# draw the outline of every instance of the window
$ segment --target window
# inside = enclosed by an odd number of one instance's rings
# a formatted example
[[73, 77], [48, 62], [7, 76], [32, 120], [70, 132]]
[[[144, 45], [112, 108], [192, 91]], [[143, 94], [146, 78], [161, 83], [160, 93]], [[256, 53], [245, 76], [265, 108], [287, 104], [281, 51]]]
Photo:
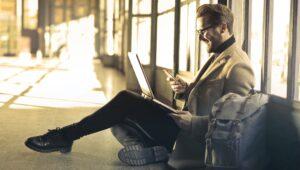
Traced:
[[252, 3], [252, 10], [251, 15], [252, 13], [251, 20], [251, 27], [250, 44], [251, 42], [250, 55], [251, 61], [255, 76], [255, 83], [256, 81], [255, 87], [256, 91], [261, 89], [261, 76], [262, 66], [263, 46], [263, 11], [264, 1], [258, 0], [253, 0], [249, 3]]
[[151, 0], [133, 0], [133, 14], [150, 14], [151, 12]]
[[57, 24], [62, 23], [64, 20], [64, 10], [66, 9], [59, 7], [55, 7], [54, 12], [54, 23]]
[[23, 23], [23, 27], [26, 29], [35, 29], [37, 28], [38, 18], [38, 0], [24, 0], [24, 12], [23, 14], [24, 18]]
[[133, 3], [133, 14], [132, 24], [131, 51], [136, 52], [139, 56], [141, 63], [145, 65], [150, 64], [150, 49], [151, 29], [151, 16], [138, 16], [138, 14], [150, 14], [151, 12], [151, 0], [134, 0]]
[[195, 71], [195, 46], [196, 36], [195, 32], [196, 22], [196, 1], [192, 1], [194, 2], [181, 6], [180, 21], [180, 38], [179, 59], [179, 71], [191, 71], [193, 74]]
[[173, 0], [169, 1], [171, 0], [158, 0], [158, 13], [161, 13], [175, 7], [175, 1]]
[[199, 0], [199, 4], [201, 5], [205, 4], [209, 4], [210, 2], [210, 0]]
[[113, 45], [114, 41], [113, 36], [113, 24], [114, 26], [113, 22], [114, 18], [113, 19], [114, 15], [114, 1], [107, 1], [106, 8], [107, 6], [106, 13], [106, 29], [107, 35], [106, 33], [107, 39], [106, 43], [107, 49], [107, 54], [112, 55], [113, 55], [114, 51], [114, 47]]
[[89, 1], [85, 0], [80, 0], [82, 1], [77, 1], [73, 2], [75, 3], [75, 13], [74, 13], [76, 17], [77, 18], [84, 17], [88, 15], [89, 11], [88, 12], [89, 8], [88, 7]]
[[180, 40], [179, 57], [179, 71], [187, 71], [187, 54], [188, 46], [187, 48], [188, 36], [188, 9], [188, 5], [185, 5], [181, 7], [180, 18]]
[[151, 18], [145, 17], [146, 18], [142, 18], [134, 17], [132, 21], [132, 51], [137, 53], [142, 64], [150, 64], [150, 44], [151, 26]]
[[106, 8], [107, 10], [106, 5], [107, 7], [106, 2], [107, 1], [101, 1], [98, 3], [100, 3], [99, 20], [100, 18], [99, 23], [99, 36], [100, 40], [99, 40], [101, 44], [100, 47], [99, 51], [100, 55], [101, 56], [105, 54], [107, 54], [107, 50], [106, 49], [107, 43], [103, 43], [103, 42], [107, 42], [106, 39], [107, 35], [106, 37], [106, 27], [107, 29], [106, 23], [107, 25], [106, 20]]
[[11, 55], [16, 53], [17, 47], [17, 38], [19, 38], [19, 32], [18, 30], [19, 28], [16, 21], [19, 20], [19, 16], [16, 15], [16, 5], [17, 7], [16, 1], [12, 0], [0, 0], [0, 55]]
[[289, 32], [290, 10], [290, 0], [283, 1], [279, 0], [274, 0], [273, 26], [273, 32], [272, 57], [272, 61], [271, 88], [271, 93], [282, 97], [286, 97], [287, 95], [287, 76], [288, 56]]
[[71, 0], [67, 0], [66, 3], [66, 10], [65, 8], [66, 12], [66, 21], [68, 22], [72, 20], [72, 1]]
[[[207, 51], [207, 46], [204, 42], [200, 41], [200, 68], [202, 68], [207, 61], [210, 55], [209, 54]], [[210, 1], [212, 0], [201, 0], [199, 1], [200, 5], [212, 3], [214, 4], [218, 2], [216, 0]]]
[[200, 5], [204, 4], [208, 4], [212, 3], [213, 4], [217, 4], [218, 2], [218, 0], [199, 0], [199, 4], [202, 4]]
[[174, 51], [174, 11], [165, 14], [159, 15], [158, 18], [157, 25], [158, 23], [157, 30], [157, 46], [156, 57], [157, 57], [156, 61], [156, 65], [162, 67], [166, 68], [173, 69], [174, 63], [173, 57]]
[[120, 12], [121, 6], [120, 8], [121, 3], [117, 0], [114, 4], [114, 36], [113, 34], [114, 42], [114, 54], [121, 56], [122, 34], [122, 26], [120, 14], [121, 14]]
[[157, 40], [156, 61], [156, 65], [160, 67], [166, 68], [173, 69], [174, 65], [174, 26], [175, 8], [174, 10], [175, 5], [175, 1], [158, 0], [158, 10], [159, 14], [157, 20]]

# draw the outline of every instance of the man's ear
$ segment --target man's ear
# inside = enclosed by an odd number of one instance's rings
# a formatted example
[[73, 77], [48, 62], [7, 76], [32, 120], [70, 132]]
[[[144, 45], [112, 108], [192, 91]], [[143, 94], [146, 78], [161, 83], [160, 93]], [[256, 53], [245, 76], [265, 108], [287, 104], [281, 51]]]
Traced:
[[226, 23], [222, 23], [221, 26], [221, 33], [224, 33], [228, 28], [227, 29], [227, 24]]

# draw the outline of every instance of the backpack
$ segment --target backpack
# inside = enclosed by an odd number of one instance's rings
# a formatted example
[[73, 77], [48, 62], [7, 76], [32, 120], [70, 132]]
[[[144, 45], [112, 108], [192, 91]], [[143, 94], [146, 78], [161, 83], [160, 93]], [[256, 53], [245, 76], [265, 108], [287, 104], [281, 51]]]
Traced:
[[266, 106], [269, 96], [261, 93], [253, 93], [246, 96], [242, 96], [234, 93], [228, 93], [216, 101], [209, 116], [208, 131], [206, 135], [205, 163], [208, 169], [225, 169], [229, 168], [247, 170], [255, 170], [264, 169], [267, 162], [266, 143]]

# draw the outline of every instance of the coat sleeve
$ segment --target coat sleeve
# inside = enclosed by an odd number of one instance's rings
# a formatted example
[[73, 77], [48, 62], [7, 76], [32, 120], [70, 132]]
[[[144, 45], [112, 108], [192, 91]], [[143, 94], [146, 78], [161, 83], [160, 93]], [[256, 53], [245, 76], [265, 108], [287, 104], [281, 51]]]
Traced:
[[250, 91], [254, 86], [254, 74], [252, 69], [250, 65], [245, 63], [238, 63], [234, 65], [233, 66], [228, 72], [226, 77], [224, 86], [224, 90], [223, 94], [226, 94], [230, 92], [235, 93], [236, 93], [243, 96], [248, 94]]
[[[228, 72], [225, 79], [224, 90], [223, 95], [228, 93], [229, 92], [237, 93], [238, 94], [243, 95], [247, 95], [254, 86], [254, 75], [250, 65], [243, 63], [238, 63], [233, 66]], [[204, 138], [208, 128], [208, 116], [193, 116], [192, 119], [191, 126], [190, 131], [191, 129], [191, 134], [196, 140], [203, 141], [203, 137]]]
[[194, 116], [192, 117], [191, 128], [191, 132], [190, 132], [192, 136], [195, 140], [197, 140], [201, 142], [205, 137], [205, 135], [208, 129], [208, 115], [206, 116]]

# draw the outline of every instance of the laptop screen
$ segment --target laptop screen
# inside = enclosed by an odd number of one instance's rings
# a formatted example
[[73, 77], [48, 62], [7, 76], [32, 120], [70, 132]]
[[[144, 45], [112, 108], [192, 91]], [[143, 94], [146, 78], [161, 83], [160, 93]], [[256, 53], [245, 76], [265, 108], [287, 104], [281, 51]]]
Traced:
[[133, 53], [129, 52], [128, 55], [129, 59], [134, 71], [136, 76], [141, 89], [143, 93], [149, 97], [154, 98], [153, 92], [152, 91], [145, 74], [141, 64], [136, 53]]

